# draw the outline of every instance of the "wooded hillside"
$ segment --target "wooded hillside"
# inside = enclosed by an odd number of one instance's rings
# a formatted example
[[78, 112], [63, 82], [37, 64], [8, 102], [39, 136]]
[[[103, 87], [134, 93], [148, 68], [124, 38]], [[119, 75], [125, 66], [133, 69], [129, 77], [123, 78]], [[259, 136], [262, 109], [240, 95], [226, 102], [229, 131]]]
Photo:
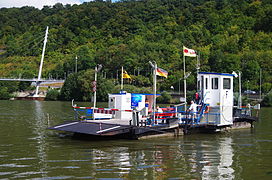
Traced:
[[[259, 73], [262, 69], [262, 91], [267, 92], [272, 88], [272, 35], [271, 31], [272, 25], [272, 0], [138, 0], [128, 0], [115, 3], [98, 1], [86, 3], [79, 5], [67, 5], [57, 4], [52, 7], [46, 6], [40, 10], [33, 7], [11, 8], [0, 8], [0, 77], [19, 77], [26, 78], [37, 77], [45, 29], [49, 25], [49, 34], [44, 65], [43, 77], [63, 78], [75, 71], [75, 57], [78, 56], [78, 71], [93, 69], [96, 64], [103, 64], [103, 72], [99, 74], [105, 78], [117, 78], [117, 71], [120, 75], [121, 65], [130, 74], [135, 76], [133, 83], [139, 87], [144, 86], [150, 86], [150, 66], [147, 61], [156, 61], [159, 67], [169, 71], [169, 77], [161, 82], [159, 86], [160, 90], [169, 90], [171, 85], [177, 90], [181, 78], [183, 78], [182, 49], [183, 45], [197, 51], [200, 55], [201, 71], [205, 71], [231, 73], [238, 70], [242, 72], [243, 87], [245, 90], [247, 82], [250, 90], [259, 90]], [[189, 89], [195, 89], [196, 59], [188, 57], [186, 61], [186, 69], [192, 73], [188, 80]]]

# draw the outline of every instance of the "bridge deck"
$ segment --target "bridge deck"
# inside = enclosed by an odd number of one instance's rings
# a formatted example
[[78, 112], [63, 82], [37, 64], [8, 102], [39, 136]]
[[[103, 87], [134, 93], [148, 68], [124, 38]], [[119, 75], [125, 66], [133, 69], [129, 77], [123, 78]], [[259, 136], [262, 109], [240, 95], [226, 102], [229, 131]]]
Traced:
[[14, 78], [0, 78], [0, 81], [18, 81], [33, 82], [62, 82], [62, 84], [65, 80], [50, 79], [39, 79], [41, 80], [35, 79], [28, 79]]

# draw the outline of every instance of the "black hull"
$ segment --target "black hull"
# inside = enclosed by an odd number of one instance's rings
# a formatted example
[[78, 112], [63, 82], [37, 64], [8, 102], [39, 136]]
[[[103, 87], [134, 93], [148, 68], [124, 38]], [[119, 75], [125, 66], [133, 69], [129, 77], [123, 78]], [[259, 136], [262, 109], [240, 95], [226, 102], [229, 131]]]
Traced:
[[[65, 132], [73, 133], [73, 137], [83, 139], [97, 140], [116, 139], [138, 139], [144, 136], [149, 136], [167, 133], [172, 132], [177, 132], [174, 130], [178, 128], [178, 124], [177, 119], [171, 119], [169, 124], [162, 124], [155, 126], [150, 127], [148, 126], [138, 126], [128, 125], [114, 124], [94, 122], [78, 121], [68, 121], [60, 125], [54, 126], [47, 129], [62, 131]], [[173, 124], [177, 124], [174, 127]]]

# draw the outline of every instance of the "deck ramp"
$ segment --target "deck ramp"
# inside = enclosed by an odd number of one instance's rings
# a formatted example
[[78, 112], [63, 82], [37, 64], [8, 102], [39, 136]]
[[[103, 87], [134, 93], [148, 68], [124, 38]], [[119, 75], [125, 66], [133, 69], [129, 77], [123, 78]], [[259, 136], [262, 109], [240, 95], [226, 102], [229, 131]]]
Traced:
[[115, 135], [124, 133], [128, 133], [132, 128], [132, 126], [127, 125], [115, 124], [111, 124], [95, 122], [75, 121], [71, 121], [55, 126], [51, 127], [48, 129], [55, 130], [64, 131], [69, 132], [86, 134], [93, 135], [105, 135], [103, 136], [110, 135]]

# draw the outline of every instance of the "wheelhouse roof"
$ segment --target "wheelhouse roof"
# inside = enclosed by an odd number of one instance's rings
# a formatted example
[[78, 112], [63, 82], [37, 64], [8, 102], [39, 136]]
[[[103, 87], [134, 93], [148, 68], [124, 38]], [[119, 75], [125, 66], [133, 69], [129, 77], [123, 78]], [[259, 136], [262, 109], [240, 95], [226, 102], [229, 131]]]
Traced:
[[232, 74], [225, 73], [221, 73], [207, 72], [200, 72], [197, 74], [202, 74], [213, 75], [217, 75], [226, 76], [230, 76], [234, 77], [234, 75]]
[[[153, 95], [155, 94], [141, 93], [130, 93], [130, 94], [134, 95], [132, 94], [141, 95]], [[128, 93], [126, 93], [109, 93], [112, 95], [124, 95]], [[158, 96], [162, 94], [156, 94]]]

